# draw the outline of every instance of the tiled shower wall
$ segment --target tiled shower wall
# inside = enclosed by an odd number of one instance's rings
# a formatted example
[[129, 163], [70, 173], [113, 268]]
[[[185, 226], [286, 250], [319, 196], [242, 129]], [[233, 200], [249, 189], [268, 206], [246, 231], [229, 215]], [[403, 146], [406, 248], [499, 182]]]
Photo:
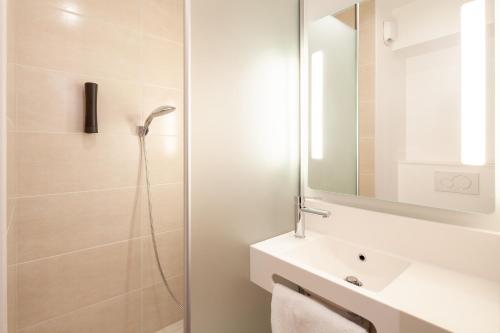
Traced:
[[[177, 112], [156, 120], [147, 138], [153, 193], [154, 213], [160, 253], [168, 277], [179, 299], [183, 294], [183, 212], [182, 89], [183, 75], [182, 52], [182, 0], [9, 0], [8, 145], [9, 211], [8, 249], [9, 269], [9, 332], [154, 332], [182, 318], [182, 313], [168, 297], [156, 268], [150, 240], [141, 151], [136, 128], [154, 107], [165, 104], [177, 106]], [[99, 83], [98, 111], [99, 134], [83, 134], [83, 83], [89, 81]]]

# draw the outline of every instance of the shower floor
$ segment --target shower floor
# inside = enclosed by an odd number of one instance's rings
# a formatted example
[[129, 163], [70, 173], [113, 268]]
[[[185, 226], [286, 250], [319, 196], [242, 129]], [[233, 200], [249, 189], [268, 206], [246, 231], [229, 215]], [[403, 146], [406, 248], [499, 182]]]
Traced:
[[156, 332], [157, 333], [183, 333], [183, 322], [182, 320], [163, 328], [163, 329]]

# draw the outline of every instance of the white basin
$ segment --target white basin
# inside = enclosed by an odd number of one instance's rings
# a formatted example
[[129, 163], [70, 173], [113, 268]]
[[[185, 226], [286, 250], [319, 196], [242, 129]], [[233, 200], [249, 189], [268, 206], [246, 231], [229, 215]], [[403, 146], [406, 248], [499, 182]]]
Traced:
[[305, 241], [300, 245], [291, 250], [283, 252], [282, 257], [303, 267], [313, 270], [317, 270], [343, 280], [349, 276], [357, 278], [362, 284], [361, 288], [365, 288], [372, 291], [380, 291], [388, 285], [405, 270], [409, 267], [410, 263], [403, 259], [378, 251], [362, 247], [354, 244], [330, 237], [325, 236], [316, 238], [310, 241]]
[[[306, 239], [297, 239], [291, 232], [251, 245], [250, 250], [250, 277], [252, 281], [269, 292], [272, 292], [278, 276], [309, 291], [313, 294], [365, 318], [374, 324], [378, 332], [389, 333], [428, 332], [500, 332], [500, 283], [468, 275], [430, 264], [372, 249], [327, 235], [307, 230]], [[355, 276], [364, 284], [360, 287], [344, 281], [347, 275]], [[360, 262], [358, 254], [363, 254], [367, 260]], [[446, 308], [446, 316], [441, 310]], [[407, 329], [416, 325], [414, 329]]]

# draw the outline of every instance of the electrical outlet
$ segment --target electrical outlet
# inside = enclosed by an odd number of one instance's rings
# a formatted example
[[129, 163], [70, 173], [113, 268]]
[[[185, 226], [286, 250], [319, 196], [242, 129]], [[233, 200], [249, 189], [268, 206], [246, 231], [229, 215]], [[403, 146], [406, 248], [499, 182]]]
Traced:
[[480, 179], [480, 175], [473, 173], [451, 172], [436, 171], [434, 174], [435, 186], [435, 190], [441, 192], [447, 192], [464, 194], [473, 195], [480, 195], [480, 189], [479, 185]]

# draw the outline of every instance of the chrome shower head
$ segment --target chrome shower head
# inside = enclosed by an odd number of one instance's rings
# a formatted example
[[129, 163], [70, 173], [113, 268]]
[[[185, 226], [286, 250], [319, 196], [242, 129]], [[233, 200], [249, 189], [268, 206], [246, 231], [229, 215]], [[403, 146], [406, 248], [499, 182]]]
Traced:
[[139, 137], [140, 136], [145, 136], [147, 135], [149, 131], [149, 127], [154, 118], [161, 116], [166, 115], [176, 110], [176, 108], [172, 106], [161, 106], [153, 110], [151, 114], [147, 117], [143, 126], [138, 126]]

